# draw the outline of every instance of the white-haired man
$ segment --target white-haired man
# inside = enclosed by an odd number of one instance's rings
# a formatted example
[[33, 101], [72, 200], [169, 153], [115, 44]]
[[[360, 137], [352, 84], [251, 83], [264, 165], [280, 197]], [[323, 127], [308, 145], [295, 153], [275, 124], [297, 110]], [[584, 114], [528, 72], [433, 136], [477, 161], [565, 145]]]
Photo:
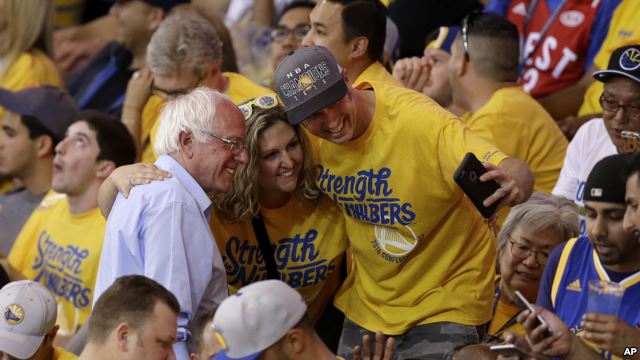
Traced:
[[174, 347], [178, 359], [187, 359], [188, 355], [184, 341], [190, 337], [186, 327], [198, 310], [206, 311], [221, 302], [227, 294], [225, 272], [222, 259], [209, 230], [209, 218], [212, 204], [208, 195], [231, 191], [235, 170], [239, 164], [246, 162], [248, 156], [244, 145], [245, 127], [243, 116], [229, 98], [211, 89], [201, 87], [168, 103], [161, 116], [155, 149], [160, 156], [154, 165], [174, 175], [169, 179], [133, 188], [126, 202], [122, 194], [118, 195], [108, 219], [104, 245], [96, 285], [95, 300], [118, 277], [131, 274], [141, 274], [158, 281], [176, 296], [180, 304], [180, 314], [178, 318], [178, 341]]

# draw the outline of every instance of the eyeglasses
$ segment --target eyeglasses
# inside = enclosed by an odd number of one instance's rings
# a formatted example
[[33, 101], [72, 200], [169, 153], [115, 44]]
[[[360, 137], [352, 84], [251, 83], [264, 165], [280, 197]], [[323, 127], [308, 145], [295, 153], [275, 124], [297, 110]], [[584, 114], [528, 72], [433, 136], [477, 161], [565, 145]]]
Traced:
[[272, 109], [278, 106], [278, 99], [275, 93], [266, 95], [260, 96], [238, 106], [244, 117], [245, 121], [249, 119], [253, 113], [253, 106], [260, 108], [258, 109], [267, 110]]
[[625, 115], [630, 118], [635, 120], [640, 119], [640, 104], [623, 105], [614, 100], [605, 97], [603, 92], [599, 100], [602, 107], [604, 111], [610, 112], [614, 114], [621, 108], [623, 109]]
[[170, 98], [179, 96], [184, 95], [188, 93], [197, 87], [202, 81], [206, 75], [198, 77], [196, 82], [191, 86], [186, 88], [182, 88], [171, 90], [167, 90], [156, 87], [154, 79], [150, 85], [150, 90], [151, 94], [159, 96], [165, 98]]
[[482, 11], [473, 11], [465, 16], [463, 20], [461, 32], [462, 34], [464, 54], [466, 60], [469, 61], [469, 27], [471, 23], [471, 18], [474, 16], [479, 15], [483, 13]]
[[229, 148], [230, 152], [234, 155], [236, 155], [240, 153], [246, 146], [242, 141], [228, 139], [217, 135], [212, 132], [208, 131], [207, 130], [206, 134], [225, 143]]
[[532, 254], [534, 254], [536, 261], [541, 265], [545, 265], [549, 257], [549, 253], [537, 250], [533, 250], [531, 247], [515, 242], [514, 239], [509, 236], [508, 237], [511, 244], [511, 254], [515, 257], [523, 260], [528, 258]]
[[283, 26], [279, 26], [272, 29], [270, 33], [270, 37], [273, 41], [278, 42], [282, 42], [292, 34], [298, 41], [302, 41], [310, 29], [310, 24], [302, 24], [297, 26], [292, 29], [287, 28]]

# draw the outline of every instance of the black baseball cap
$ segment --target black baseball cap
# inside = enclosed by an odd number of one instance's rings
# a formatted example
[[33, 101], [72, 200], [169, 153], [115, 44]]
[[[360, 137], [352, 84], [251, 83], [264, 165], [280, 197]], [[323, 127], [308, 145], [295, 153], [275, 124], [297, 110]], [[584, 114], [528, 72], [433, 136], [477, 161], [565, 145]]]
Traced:
[[0, 87], [0, 105], [6, 110], [17, 114], [30, 116], [34, 117], [59, 140], [64, 138], [68, 126], [77, 119], [78, 109], [76, 103], [66, 90], [50, 85], [32, 87], [16, 92]]
[[282, 61], [276, 69], [275, 78], [276, 91], [284, 106], [287, 114], [287, 118], [290, 124], [295, 125], [301, 122], [311, 115], [343, 98], [347, 93], [347, 86], [343, 75], [343, 71], [333, 56], [326, 48], [318, 46], [298, 48]]
[[626, 188], [623, 172], [631, 158], [632, 154], [619, 154], [606, 157], [595, 164], [588, 176], [585, 184], [583, 197], [585, 201], [606, 202], [624, 204]]
[[616, 49], [610, 57], [607, 69], [594, 72], [593, 76], [597, 81], [606, 82], [613, 76], [623, 76], [631, 79], [640, 82], [640, 45], [634, 45], [626, 46]]

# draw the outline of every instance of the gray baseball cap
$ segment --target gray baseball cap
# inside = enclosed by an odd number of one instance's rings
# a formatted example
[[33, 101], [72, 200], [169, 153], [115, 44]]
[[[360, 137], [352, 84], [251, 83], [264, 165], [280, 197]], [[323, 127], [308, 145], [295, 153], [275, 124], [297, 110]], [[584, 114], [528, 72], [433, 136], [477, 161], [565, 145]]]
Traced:
[[68, 126], [77, 118], [78, 110], [76, 103], [66, 90], [49, 85], [27, 88], [17, 92], [12, 91], [4, 88], [0, 88], [0, 105], [8, 111], [22, 115], [32, 116], [38, 119], [44, 127], [50, 131], [59, 140], [63, 139]]
[[44, 338], [55, 326], [57, 314], [57, 306], [55, 300], [49, 290], [39, 283], [28, 280], [10, 282], [0, 290], [0, 308], [2, 315], [0, 322], [0, 350], [18, 359], [26, 359], [32, 357], [40, 346]]
[[275, 74], [276, 92], [284, 105], [289, 123], [293, 125], [298, 124], [314, 113], [342, 99], [347, 93], [347, 86], [343, 75], [343, 71], [333, 56], [326, 48], [319, 46], [299, 48], [293, 52], [282, 61], [277, 68]]

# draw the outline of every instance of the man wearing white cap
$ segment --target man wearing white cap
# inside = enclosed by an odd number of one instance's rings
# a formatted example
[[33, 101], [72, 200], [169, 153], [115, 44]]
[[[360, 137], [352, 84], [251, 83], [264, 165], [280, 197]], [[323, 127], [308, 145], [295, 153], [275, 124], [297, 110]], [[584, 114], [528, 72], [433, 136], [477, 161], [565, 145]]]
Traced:
[[[214, 317], [212, 326], [218, 334], [217, 338], [225, 350], [218, 353], [212, 360], [241, 360], [268, 359], [285, 360], [292, 359], [303, 360], [310, 359], [319, 360], [328, 359], [335, 360], [336, 357], [324, 344], [315, 331], [312, 324], [306, 316], [307, 306], [299, 293], [280, 280], [266, 280], [247, 285], [221, 303]], [[391, 359], [393, 355], [393, 340], [387, 341], [383, 358], [381, 336], [377, 336], [375, 353], [380, 354], [377, 358]], [[365, 357], [369, 357], [370, 351], [364, 349]]]
[[0, 290], [0, 308], [2, 312], [0, 323], [0, 353], [3, 359], [56, 360], [69, 360], [76, 359], [76, 356], [52, 345], [59, 327], [55, 323], [57, 315], [57, 308], [56, 301], [47, 289], [39, 283], [27, 280], [9, 283]]

